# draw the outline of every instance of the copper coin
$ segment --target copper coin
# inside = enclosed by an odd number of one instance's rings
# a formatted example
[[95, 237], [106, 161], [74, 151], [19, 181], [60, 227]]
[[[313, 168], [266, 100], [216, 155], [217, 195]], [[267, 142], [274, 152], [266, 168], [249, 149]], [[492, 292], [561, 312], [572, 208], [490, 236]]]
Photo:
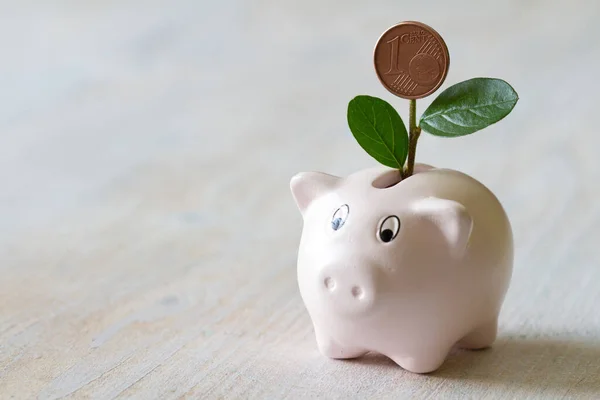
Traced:
[[428, 96], [440, 87], [446, 78], [449, 67], [449, 52], [443, 39], [434, 29], [420, 22], [406, 21], [391, 27], [379, 38], [374, 51], [374, 64], [377, 75], [384, 87], [397, 96], [408, 99], [416, 99]]

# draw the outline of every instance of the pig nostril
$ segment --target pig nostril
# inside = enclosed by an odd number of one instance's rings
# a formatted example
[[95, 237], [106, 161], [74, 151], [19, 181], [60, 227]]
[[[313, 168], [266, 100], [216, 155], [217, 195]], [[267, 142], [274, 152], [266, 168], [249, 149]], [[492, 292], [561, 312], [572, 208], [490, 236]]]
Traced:
[[325, 287], [331, 291], [334, 290], [334, 289], [336, 285], [334, 280], [330, 277], [326, 277], [324, 281], [324, 283]]
[[351, 292], [353, 297], [360, 299], [364, 297], [364, 293], [362, 289], [360, 287], [356, 286], [354, 286], [353, 288], [352, 286]]

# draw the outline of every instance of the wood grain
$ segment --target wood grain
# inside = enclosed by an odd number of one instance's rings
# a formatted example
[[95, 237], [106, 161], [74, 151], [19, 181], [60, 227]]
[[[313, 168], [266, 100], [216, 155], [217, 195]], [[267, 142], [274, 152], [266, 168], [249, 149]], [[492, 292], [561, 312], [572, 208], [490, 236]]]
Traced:
[[[30, 0], [3, 4], [0, 14], [0, 83], [0, 341], [0, 398], [158, 398], [477, 398], [598, 398], [600, 394], [600, 188], [599, 137], [596, 126], [600, 62], [599, 29], [600, 3], [594, 1], [498, 2], [346, 2], [338, 8], [316, 1], [192, 1], [46, 2]], [[345, 121], [346, 102], [358, 93], [378, 96], [394, 103], [406, 119], [408, 102], [392, 98], [378, 82], [372, 67], [371, 51], [380, 33], [394, 22], [419, 19], [443, 34], [453, 59], [445, 86], [476, 76], [494, 76], [510, 81], [522, 98], [508, 119], [473, 136], [450, 140], [421, 135], [417, 161], [466, 171], [489, 186], [504, 203], [513, 224], [517, 248], [514, 279], [501, 316], [501, 337], [489, 351], [454, 353], [437, 373], [423, 376], [407, 373], [382, 356], [370, 355], [355, 361], [331, 361], [318, 354], [310, 322], [298, 293], [295, 274], [296, 253], [302, 222], [288, 191], [289, 178], [298, 171], [317, 170], [343, 175], [374, 164], [352, 138]], [[418, 102], [420, 113], [430, 103], [430, 98]]]

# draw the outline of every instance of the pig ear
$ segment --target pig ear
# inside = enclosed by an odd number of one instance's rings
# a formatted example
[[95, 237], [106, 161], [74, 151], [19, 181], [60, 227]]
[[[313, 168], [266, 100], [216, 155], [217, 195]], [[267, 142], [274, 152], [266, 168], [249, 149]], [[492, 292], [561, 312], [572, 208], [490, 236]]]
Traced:
[[431, 220], [442, 232], [454, 254], [458, 256], [462, 254], [466, 248], [470, 237], [473, 225], [472, 218], [465, 207], [461, 204], [455, 201], [433, 197], [429, 197], [418, 201], [413, 204], [413, 211], [422, 216]]
[[317, 172], [303, 172], [294, 176], [291, 180], [290, 185], [293, 196], [301, 213], [304, 213], [307, 207], [317, 198], [334, 188], [340, 179], [341, 178], [335, 176]]

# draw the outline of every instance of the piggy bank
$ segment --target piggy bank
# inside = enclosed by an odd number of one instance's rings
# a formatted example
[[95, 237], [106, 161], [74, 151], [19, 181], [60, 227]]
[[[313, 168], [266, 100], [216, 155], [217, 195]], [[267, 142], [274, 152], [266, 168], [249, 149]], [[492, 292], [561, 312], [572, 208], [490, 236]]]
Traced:
[[404, 369], [417, 373], [427, 373], [439, 368], [452, 348], [481, 349], [490, 346], [496, 338], [498, 316], [511, 279], [513, 259], [513, 242], [511, 226], [503, 207], [493, 193], [482, 184], [464, 173], [419, 164], [411, 177], [400, 181], [399, 171], [383, 167], [367, 169], [343, 178], [316, 172], [299, 173], [291, 179], [291, 190], [304, 222], [298, 254], [297, 275], [301, 296], [313, 323], [318, 348], [323, 355], [336, 359], [355, 358], [372, 351], [387, 356]]

